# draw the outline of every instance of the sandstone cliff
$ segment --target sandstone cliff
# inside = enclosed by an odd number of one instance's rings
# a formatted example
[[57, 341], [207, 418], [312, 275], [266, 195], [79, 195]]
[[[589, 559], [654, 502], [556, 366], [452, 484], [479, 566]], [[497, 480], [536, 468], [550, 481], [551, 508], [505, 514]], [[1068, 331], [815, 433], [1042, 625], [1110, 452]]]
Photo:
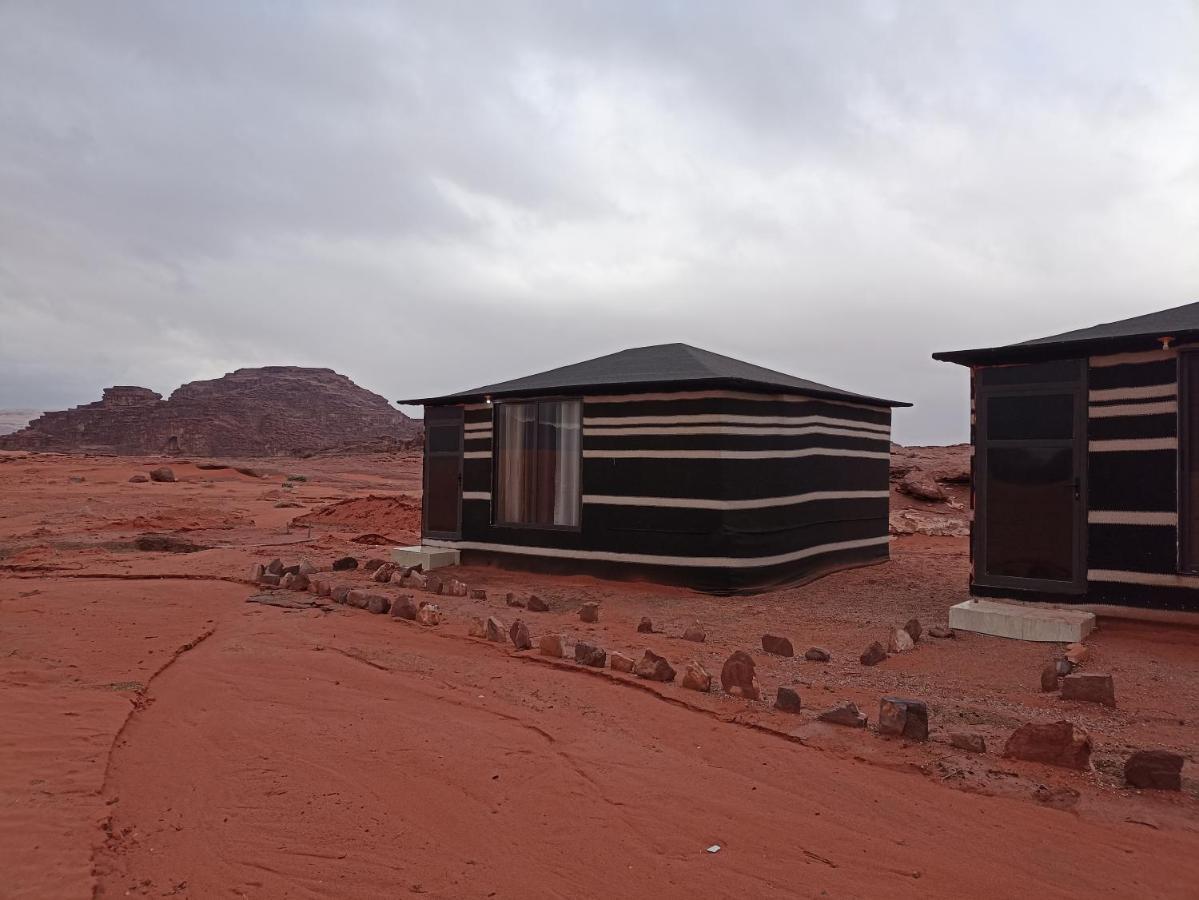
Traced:
[[393, 407], [385, 398], [359, 387], [348, 378], [329, 369], [273, 366], [238, 370], [220, 378], [181, 385], [166, 401], [157, 393], [142, 387], [118, 386], [105, 389], [100, 401], [64, 411], [46, 413], [16, 433], [0, 436], [0, 449], [52, 450], [61, 451], [83, 450], [130, 454], [172, 453], [202, 456], [241, 455], [292, 455], [353, 445], [357, 449], [377, 449], [404, 444], [419, 435], [422, 426]]

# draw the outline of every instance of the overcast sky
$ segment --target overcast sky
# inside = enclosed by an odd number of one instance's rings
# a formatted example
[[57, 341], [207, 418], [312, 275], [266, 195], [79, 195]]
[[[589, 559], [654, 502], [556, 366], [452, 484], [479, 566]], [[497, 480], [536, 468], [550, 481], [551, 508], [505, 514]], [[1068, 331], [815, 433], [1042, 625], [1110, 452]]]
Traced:
[[107, 384], [140, 384], [160, 391], [250, 365], [330, 366], [391, 399], [459, 390], [634, 346], [679, 340], [843, 388], [916, 402], [896, 416], [895, 438], [906, 443], [962, 441], [967, 436], [966, 371], [929, 360], [930, 352], [1023, 339], [1199, 300], [1199, 6], [1178, 2], [660, 2], [200, 3], [0, 1], [0, 407], [54, 408], [93, 401]]

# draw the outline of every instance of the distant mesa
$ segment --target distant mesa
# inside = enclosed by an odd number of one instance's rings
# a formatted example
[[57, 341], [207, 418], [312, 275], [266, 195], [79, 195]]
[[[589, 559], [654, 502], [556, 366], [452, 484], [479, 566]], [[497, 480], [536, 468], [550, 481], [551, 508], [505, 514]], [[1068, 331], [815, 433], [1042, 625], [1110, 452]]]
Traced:
[[165, 400], [156, 392], [137, 386], [106, 387], [99, 401], [63, 411], [45, 413], [11, 434], [0, 434], [0, 449], [20, 450], [109, 452], [116, 454], [174, 454], [204, 456], [259, 456], [292, 455], [347, 448], [363, 452], [408, 447], [421, 433], [422, 425], [393, 407], [384, 397], [366, 390], [332, 369], [273, 366], [239, 369], [220, 378], [183, 384]]

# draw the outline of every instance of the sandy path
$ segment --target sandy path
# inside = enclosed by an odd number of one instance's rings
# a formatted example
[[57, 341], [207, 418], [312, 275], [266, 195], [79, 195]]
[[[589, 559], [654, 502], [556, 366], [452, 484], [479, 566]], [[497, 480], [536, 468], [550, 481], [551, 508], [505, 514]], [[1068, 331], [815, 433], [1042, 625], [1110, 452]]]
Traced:
[[1023, 894], [1041, 896], [1185, 896], [1199, 880], [1199, 839], [1194, 834], [1154, 832], [1142, 826], [1101, 824], [1024, 802], [977, 796], [718, 721], [652, 696], [579, 673], [548, 668], [465, 639], [451, 639], [342, 610], [330, 615], [242, 607], [223, 619], [213, 636], [157, 678], [115, 751], [109, 787], [115, 836], [101, 856], [102, 894], [285, 897], [378, 897], [410, 893], [446, 897], [713, 896], [1009, 896], [1017, 873]]

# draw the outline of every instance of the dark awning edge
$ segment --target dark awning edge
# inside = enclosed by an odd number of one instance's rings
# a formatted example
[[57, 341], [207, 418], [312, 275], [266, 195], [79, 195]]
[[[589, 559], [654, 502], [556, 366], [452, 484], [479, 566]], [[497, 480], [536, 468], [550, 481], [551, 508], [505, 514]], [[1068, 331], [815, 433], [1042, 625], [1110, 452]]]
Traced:
[[1170, 333], [1154, 332], [1116, 337], [1049, 343], [1014, 344], [996, 347], [932, 353], [933, 360], [965, 365], [996, 365], [1042, 361], [1154, 349], [1161, 346], [1163, 338], [1170, 338], [1174, 344], [1199, 340], [1199, 330], [1185, 330]]

